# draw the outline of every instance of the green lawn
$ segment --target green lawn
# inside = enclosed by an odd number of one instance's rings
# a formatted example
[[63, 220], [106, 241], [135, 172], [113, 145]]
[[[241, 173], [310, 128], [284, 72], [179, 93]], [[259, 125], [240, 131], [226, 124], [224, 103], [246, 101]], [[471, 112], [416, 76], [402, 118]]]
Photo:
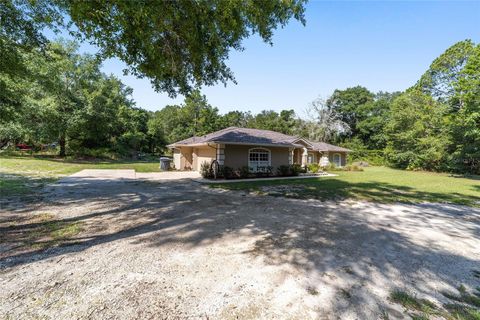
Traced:
[[35, 191], [39, 190], [43, 185], [54, 181], [60, 177], [74, 173], [84, 169], [134, 169], [138, 172], [159, 172], [159, 162], [144, 162], [138, 161], [134, 162], [122, 161], [83, 161], [67, 160], [49, 157], [22, 156], [0, 156], [0, 189], [2, 197], [21, 196], [35, 196]]
[[23, 157], [4, 157], [0, 157], [0, 171], [6, 173], [12, 173], [25, 175], [42, 176], [57, 177], [74, 173], [84, 169], [134, 169], [138, 172], [159, 172], [159, 162], [123, 161], [100, 161], [66, 160], [57, 158], [47, 157], [31, 157], [27, 156]]
[[[331, 177], [304, 179], [242, 182], [211, 185], [212, 187], [241, 190], [257, 191], [266, 194], [306, 199], [334, 200], [347, 198], [381, 202], [437, 202], [463, 204], [475, 206], [480, 206], [480, 177], [458, 177], [447, 174], [396, 170], [384, 167], [370, 167], [361, 172], [334, 172], [338, 177]], [[93, 162], [64, 160], [52, 158], [30, 157], [5, 157], [0, 157], [0, 188], [2, 197], [23, 195], [35, 196], [35, 191], [45, 184], [54, 181], [60, 177], [74, 173], [84, 169], [134, 169], [138, 172], [159, 172], [159, 162], [97, 161]]]
[[395, 202], [409, 202], [413, 203], [424, 202], [434, 202], [464, 204], [474, 206], [480, 206], [480, 177], [463, 177], [440, 173], [403, 171], [382, 167], [370, 167], [361, 172], [345, 172], [341, 171], [333, 172], [339, 176], [307, 179], [259, 181], [217, 184], [211, 185], [212, 187], [239, 190], [257, 191], [264, 194], [305, 199], [336, 200], [348, 198], [386, 203]]

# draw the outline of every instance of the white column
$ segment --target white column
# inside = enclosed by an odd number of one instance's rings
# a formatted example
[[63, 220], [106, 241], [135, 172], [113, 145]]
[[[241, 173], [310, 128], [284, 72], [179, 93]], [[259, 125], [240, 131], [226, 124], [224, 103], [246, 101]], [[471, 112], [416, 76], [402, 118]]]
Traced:
[[289, 164], [292, 165], [294, 161], [293, 162], [294, 158], [294, 148], [289, 148]]
[[223, 166], [224, 165], [225, 157], [225, 145], [223, 144], [217, 144], [216, 149], [216, 158], [219, 164]]
[[306, 166], [307, 164], [308, 155], [308, 151], [307, 148], [303, 148], [302, 161], [302, 166]]

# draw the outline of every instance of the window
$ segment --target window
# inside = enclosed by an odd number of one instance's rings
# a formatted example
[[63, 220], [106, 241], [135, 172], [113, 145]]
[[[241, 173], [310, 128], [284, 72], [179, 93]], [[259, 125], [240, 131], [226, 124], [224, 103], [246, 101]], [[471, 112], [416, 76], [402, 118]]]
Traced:
[[255, 172], [259, 171], [263, 171], [265, 167], [267, 167], [271, 165], [271, 157], [270, 150], [262, 148], [255, 148], [249, 150], [248, 166]]
[[314, 163], [314, 155], [312, 154], [308, 154], [307, 161], [308, 164], [310, 164]]
[[341, 155], [337, 153], [336, 152], [333, 156], [333, 163], [336, 165], [334, 166], [340, 167], [341, 165]]

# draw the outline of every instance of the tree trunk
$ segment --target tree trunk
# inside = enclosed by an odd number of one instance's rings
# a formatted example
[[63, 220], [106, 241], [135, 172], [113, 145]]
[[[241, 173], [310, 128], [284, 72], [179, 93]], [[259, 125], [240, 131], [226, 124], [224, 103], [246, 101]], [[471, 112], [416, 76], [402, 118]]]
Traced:
[[66, 147], [65, 149], [66, 142], [65, 135], [61, 135], [59, 139], [60, 151], [59, 155], [62, 157], [65, 157], [66, 155]]

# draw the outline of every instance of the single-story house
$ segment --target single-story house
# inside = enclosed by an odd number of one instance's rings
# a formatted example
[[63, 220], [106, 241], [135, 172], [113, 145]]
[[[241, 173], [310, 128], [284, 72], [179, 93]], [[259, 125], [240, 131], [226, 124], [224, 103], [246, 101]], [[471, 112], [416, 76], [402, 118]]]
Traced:
[[202, 162], [212, 163], [213, 160], [217, 160], [219, 164], [236, 169], [248, 165], [254, 172], [260, 167], [271, 166], [277, 168], [282, 165], [297, 164], [304, 166], [311, 163], [320, 163], [322, 158], [340, 167], [345, 165], [347, 154], [351, 150], [322, 142], [314, 142], [301, 138], [267, 130], [234, 127], [230, 127], [202, 136], [196, 136], [167, 145], [173, 150], [174, 167], [179, 170], [190, 170], [199, 171]]

